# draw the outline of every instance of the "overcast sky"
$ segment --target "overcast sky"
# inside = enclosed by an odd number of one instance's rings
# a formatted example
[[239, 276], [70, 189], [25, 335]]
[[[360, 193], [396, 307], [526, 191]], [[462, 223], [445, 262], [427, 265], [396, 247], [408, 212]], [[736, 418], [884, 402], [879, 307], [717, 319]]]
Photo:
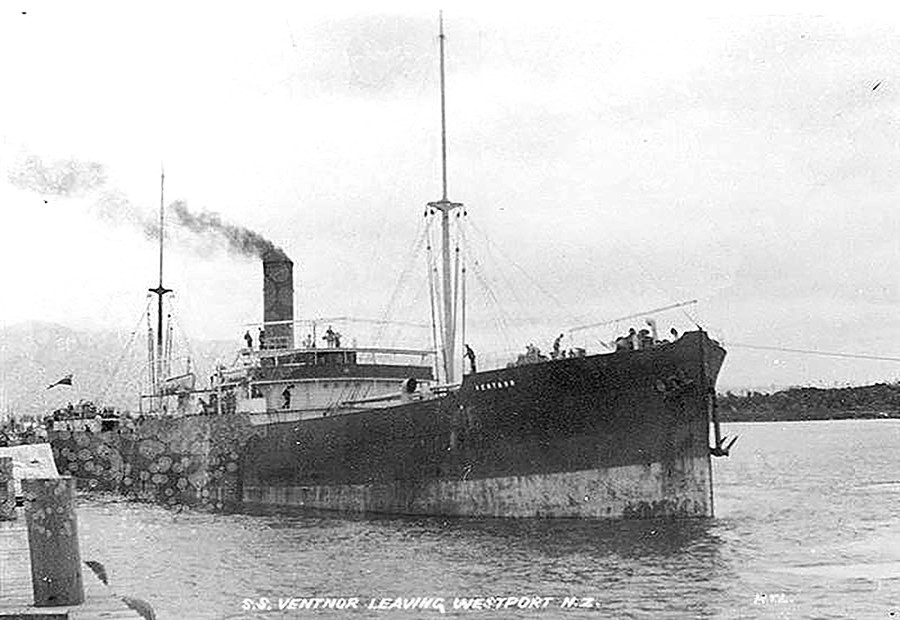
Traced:
[[[690, 5], [676, 15], [643, 8], [632, 13], [485, 9], [476, 4], [446, 11], [450, 198], [467, 204], [471, 247], [469, 336], [483, 355], [535, 342], [545, 348], [564, 329], [694, 298], [689, 314], [730, 349], [719, 385], [726, 388], [896, 380], [900, 363], [753, 351], [738, 346], [747, 344], [900, 357], [900, 210], [900, 24], [897, 13], [814, 11], [814, 5], [764, 6], [756, 12], [724, 13], [713, 5]], [[421, 227], [424, 203], [440, 198], [437, 9], [397, 6], [380, 13], [350, 8], [310, 14], [297, 3], [15, 3], [0, 8], [0, 276], [2, 325], [35, 319], [79, 327], [133, 329], [157, 275], [157, 248], [136, 222], [158, 207], [160, 162], [166, 169], [166, 198], [257, 231], [294, 259], [297, 316], [382, 316], [393, 297], [392, 315], [426, 320], [424, 256], [409, 269], [406, 292], [393, 293]], [[166, 284], [175, 289], [181, 325], [191, 338], [239, 338], [244, 325], [261, 317], [261, 266], [205, 239], [174, 231], [166, 257]], [[76, 181], [39, 186], [34, 162], [48, 168], [78, 162]], [[661, 328], [692, 326], [684, 312], [659, 317]], [[582, 335], [588, 344], [615, 335], [610, 329]]]

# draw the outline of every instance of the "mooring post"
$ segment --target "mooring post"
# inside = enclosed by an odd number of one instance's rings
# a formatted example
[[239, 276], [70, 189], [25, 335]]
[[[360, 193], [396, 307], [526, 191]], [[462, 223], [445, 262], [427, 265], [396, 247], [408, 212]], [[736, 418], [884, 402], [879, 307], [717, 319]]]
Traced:
[[84, 603], [84, 597], [75, 508], [75, 479], [71, 477], [27, 479], [22, 479], [25, 512], [30, 553], [34, 602], [37, 607], [76, 605]]
[[0, 521], [14, 520], [16, 517], [16, 502], [14, 481], [13, 474], [13, 461], [12, 457], [0, 457]]

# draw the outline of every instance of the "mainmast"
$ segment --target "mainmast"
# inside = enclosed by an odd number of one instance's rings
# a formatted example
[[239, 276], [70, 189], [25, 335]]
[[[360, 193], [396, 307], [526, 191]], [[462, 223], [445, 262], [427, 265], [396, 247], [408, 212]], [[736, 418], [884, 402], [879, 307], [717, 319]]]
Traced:
[[454, 306], [454, 296], [452, 290], [450, 244], [450, 213], [463, 205], [448, 200], [447, 165], [446, 119], [445, 73], [444, 58], [444, 39], [442, 12], [439, 17], [440, 76], [441, 114], [442, 195], [441, 201], [429, 202], [427, 206], [441, 211], [441, 225], [442, 241], [441, 245], [442, 265], [442, 301], [443, 327], [442, 342], [443, 346], [442, 355], [446, 383], [455, 382], [455, 348], [456, 330]]
[[148, 290], [157, 295], [157, 321], [155, 359], [150, 361], [155, 370], [154, 375], [155, 379], [154, 384], [150, 386], [151, 394], [158, 394], [161, 388], [163, 379], [165, 354], [164, 349], [163, 307], [164, 303], [163, 299], [165, 294], [173, 290], [164, 287], [163, 282], [164, 219], [164, 169], [161, 169], [159, 224], [159, 275], [158, 286]]

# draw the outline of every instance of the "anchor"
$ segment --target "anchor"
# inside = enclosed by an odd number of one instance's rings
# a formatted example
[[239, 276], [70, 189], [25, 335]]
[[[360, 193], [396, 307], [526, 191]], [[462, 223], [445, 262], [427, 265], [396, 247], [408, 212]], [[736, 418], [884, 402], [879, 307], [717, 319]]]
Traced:
[[709, 448], [711, 455], [716, 457], [729, 456], [729, 451], [739, 437], [735, 435], [727, 445], [723, 445], [728, 438], [726, 437], [717, 438], [715, 446]]
[[717, 400], [714, 388], [709, 388], [708, 393], [708, 408], [713, 427], [715, 438], [715, 445], [709, 448], [710, 455], [717, 457], [729, 456], [730, 450], [739, 437], [736, 434], [726, 445], [725, 442], [729, 437], [722, 437], [717, 411]]

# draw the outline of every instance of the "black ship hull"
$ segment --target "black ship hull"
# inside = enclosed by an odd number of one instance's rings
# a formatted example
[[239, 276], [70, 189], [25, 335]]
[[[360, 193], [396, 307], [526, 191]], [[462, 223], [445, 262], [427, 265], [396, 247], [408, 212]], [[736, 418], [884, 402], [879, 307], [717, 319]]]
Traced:
[[508, 517], [636, 518], [711, 516], [713, 512], [709, 436], [715, 381], [726, 352], [702, 332], [691, 332], [674, 342], [643, 350], [550, 361], [467, 375], [459, 389], [442, 397], [378, 409], [261, 425], [249, 413], [146, 420], [134, 427], [99, 433], [62, 431], [50, 433], [59, 470], [85, 479], [86, 486], [164, 502], [254, 508], [266, 506], [377, 513]]
[[301, 506], [319, 509], [414, 514], [513, 517], [572, 517], [613, 518], [643, 516], [707, 516], [712, 514], [712, 486], [709, 451], [710, 404], [724, 351], [699, 331], [672, 343], [645, 350], [531, 364], [467, 376], [459, 390], [443, 398], [376, 411], [268, 425], [248, 444], [244, 459], [243, 502], [249, 505]]

